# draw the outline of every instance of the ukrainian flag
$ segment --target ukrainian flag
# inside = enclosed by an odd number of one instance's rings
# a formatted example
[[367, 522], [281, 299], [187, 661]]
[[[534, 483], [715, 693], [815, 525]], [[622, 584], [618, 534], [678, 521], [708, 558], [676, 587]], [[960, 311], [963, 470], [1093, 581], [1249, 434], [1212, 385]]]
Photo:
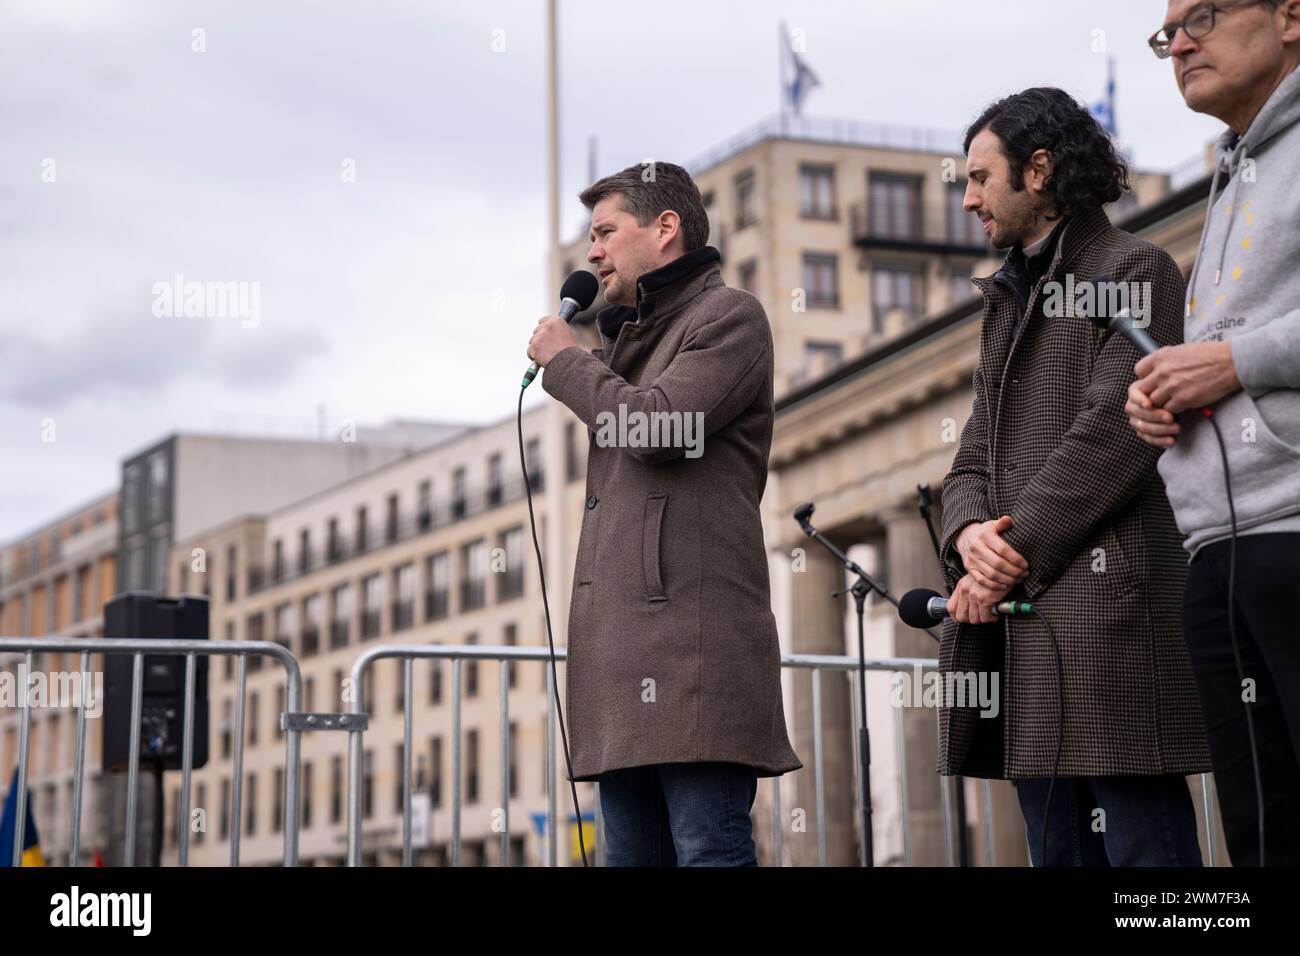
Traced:
[[[12, 865], [14, 832], [16, 827], [18, 784], [18, 771], [16, 767], [7, 795], [3, 813], [0, 817], [0, 867], [8, 867]], [[29, 788], [26, 809], [25, 828], [21, 866], [44, 866], [45, 862], [39, 846], [39, 839], [33, 812], [33, 804]]]

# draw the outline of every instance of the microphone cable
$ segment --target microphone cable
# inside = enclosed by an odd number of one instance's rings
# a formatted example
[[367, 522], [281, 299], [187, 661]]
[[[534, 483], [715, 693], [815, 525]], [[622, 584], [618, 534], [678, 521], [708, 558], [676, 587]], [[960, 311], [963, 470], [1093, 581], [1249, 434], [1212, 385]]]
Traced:
[[531, 481], [527, 468], [522, 423], [522, 404], [525, 390], [530, 381], [530, 376], [520, 390], [517, 414], [517, 430], [520, 462], [524, 480], [532, 539], [537, 560], [550, 657], [550, 669], [563, 748], [571, 789], [571, 796], [578, 828], [579, 843], [583, 867], [589, 867], [589, 863], [585, 846], [584, 829], [572, 767], [570, 752], [564, 720], [563, 705], [558, 688], [558, 672], [544, 572], [544, 562], [537, 532], [532, 496]]
[[[1220, 452], [1223, 466], [1225, 487], [1231, 525], [1229, 553], [1228, 608], [1228, 627], [1240, 688], [1244, 689], [1245, 677], [1235, 626], [1235, 598], [1236, 556], [1238, 529], [1232, 492], [1230, 471], [1225, 441], [1212, 410], [1207, 407], [1200, 410], [1212, 426]], [[1242, 696], [1256, 795], [1258, 831], [1258, 854], [1260, 867], [1265, 866], [1265, 808], [1262, 787], [1262, 779], [1251, 706]]]
[[1040, 839], [1040, 856], [1043, 867], [1047, 865], [1046, 843], [1052, 796], [1059, 773], [1063, 744], [1065, 709], [1063, 686], [1063, 669], [1062, 658], [1057, 638], [1049, 621], [1035, 605], [1029, 604], [1028, 608], [1043, 624], [1047, 630], [1054, 653], [1057, 675], [1057, 692], [1058, 708], [1056, 753], [1045, 802], [1043, 820]]

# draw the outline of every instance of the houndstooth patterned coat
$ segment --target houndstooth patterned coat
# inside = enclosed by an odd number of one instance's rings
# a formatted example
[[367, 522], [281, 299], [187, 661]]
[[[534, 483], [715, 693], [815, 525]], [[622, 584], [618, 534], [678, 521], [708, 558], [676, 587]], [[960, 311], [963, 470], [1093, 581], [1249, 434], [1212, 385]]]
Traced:
[[[1182, 342], [1184, 279], [1169, 254], [1112, 226], [1101, 208], [1075, 215], [1065, 225], [1050, 266], [1030, 293], [1028, 317], [1011, 343], [1017, 308], [1014, 293], [995, 276], [974, 280], [985, 298], [973, 406], [943, 490], [942, 550], [949, 588], [965, 573], [953, 541], [966, 524], [1010, 514], [1014, 524], [1005, 539], [1029, 562], [1029, 576], [1008, 597], [1032, 601], [1052, 624], [1063, 656], [1065, 715], [1060, 775], [1131, 775], [1209, 771], [1210, 765], [1199, 701], [1180, 627], [1181, 600], [1187, 560], [1155, 465], [1159, 451], [1137, 439], [1122, 409], [1140, 352], [1121, 336], [1097, 329], [1085, 317], [1044, 315], [1047, 281], [1108, 279], [1151, 283], [1150, 335], [1162, 346]], [[1001, 707], [998, 719], [981, 718], [979, 708], [950, 706], [940, 711], [939, 772], [1011, 779], [1051, 775], [1057, 740], [1058, 710], [1056, 662], [1046, 628], [1036, 617], [1003, 618], [991, 625], [945, 624], [939, 657], [942, 672], [1000, 672]]]

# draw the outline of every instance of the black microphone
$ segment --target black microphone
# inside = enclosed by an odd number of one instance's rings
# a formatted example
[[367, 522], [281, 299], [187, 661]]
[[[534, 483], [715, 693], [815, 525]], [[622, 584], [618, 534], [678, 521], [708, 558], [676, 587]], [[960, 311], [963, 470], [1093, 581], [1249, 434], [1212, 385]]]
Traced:
[[1088, 316], [1091, 322], [1100, 329], [1113, 331], [1123, 336], [1133, 344], [1144, 356], [1154, 353], [1159, 347], [1152, 337], [1143, 329], [1137, 326], [1128, 307], [1121, 308], [1115, 315], [1109, 316], [1102, 314], [1105, 310], [1099, 306], [1101, 298], [1098, 287], [1111, 282], [1110, 278], [1098, 278], [1091, 281], [1094, 292], [1094, 307]]
[[[899, 617], [907, 626], [923, 629], [949, 616], [947, 608], [948, 599], [931, 589], [919, 588], [907, 592], [899, 601]], [[1008, 601], [997, 604], [994, 609], [996, 614], [1003, 616], [1032, 613], [1033, 609], [1031, 603], [1020, 601]]]
[[814, 503], [808, 502], [798, 507], [792, 515], [806, 533], [811, 534], [810, 519], [815, 509]]
[[[596, 276], [584, 270], [577, 270], [570, 274], [563, 283], [561, 290], [561, 303], [557, 315], [569, 323], [574, 316], [590, 307], [594, 301], [599, 289], [599, 283]], [[525, 390], [535, 377], [539, 369], [538, 363], [533, 362], [524, 376], [521, 387]]]

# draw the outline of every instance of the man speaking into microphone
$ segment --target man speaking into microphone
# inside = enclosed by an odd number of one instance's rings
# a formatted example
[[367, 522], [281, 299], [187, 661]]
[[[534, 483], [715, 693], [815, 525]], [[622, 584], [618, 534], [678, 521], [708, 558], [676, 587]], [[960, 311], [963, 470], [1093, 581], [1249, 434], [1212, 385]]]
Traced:
[[[1104, 209], [1127, 189], [1127, 170], [1108, 137], [1084, 108], [1059, 89], [1037, 87], [993, 103], [968, 129], [966, 210], [978, 214], [994, 246], [1009, 252], [994, 277], [976, 280], [984, 299], [974, 403], [942, 492], [945, 571], [953, 594], [939, 657], [941, 671], [1001, 673], [1004, 713], [996, 722], [963, 707], [941, 709], [940, 772], [1013, 779], [1029, 829], [1030, 856], [1035, 865], [1200, 865], [1194, 811], [1184, 775], [1207, 770], [1209, 761], [1193, 678], [1177, 620], [1184, 565], [1177, 530], [1155, 467], [1157, 454], [1130, 430], [1123, 407], [1139, 351], [1121, 335], [1099, 330], [1073, 304], [1063, 309], [1060, 291], [1105, 275], [1142, 295], [1133, 305], [1162, 345], [1180, 341], [1183, 279], [1167, 252], [1111, 226]], [[1031, 602], [1044, 617], [995, 617], [995, 606], [1007, 598]]]
[[[759, 510], [773, 429], [773, 343], [768, 319], [755, 297], [723, 285], [717, 250], [706, 245], [709, 225], [698, 189], [684, 168], [648, 162], [592, 183], [579, 197], [591, 214], [589, 262], [596, 266], [608, 305], [597, 317], [602, 347], [590, 352], [578, 345], [566, 322], [555, 316], [541, 318], [529, 342], [528, 357], [544, 368], [543, 387], [590, 428], [586, 499], [571, 596], [566, 679], [573, 780], [598, 780], [606, 833], [606, 863], [613, 866], [733, 866], [757, 864], [750, 817], [758, 779], [802, 767], [788, 740], [782, 702], [779, 652]], [[689, 445], [675, 422], [701, 422]]]

